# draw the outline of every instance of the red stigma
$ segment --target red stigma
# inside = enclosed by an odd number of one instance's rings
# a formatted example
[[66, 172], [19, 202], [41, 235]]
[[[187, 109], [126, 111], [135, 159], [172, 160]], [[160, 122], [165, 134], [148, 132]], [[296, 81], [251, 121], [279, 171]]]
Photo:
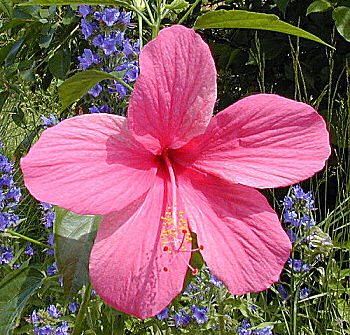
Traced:
[[163, 251], [168, 251], [169, 247], [168, 249], [168, 246], [164, 246]]
[[164, 267], [163, 270], [164, 272], [168, 272], [168, 268], [166, 267]]
[[199, 249], [202, 250], [204, 249], [204, 246], [202, 245], [200, 245]]
[[192, 270], [193, 275], [197, 275], [199, 272], [199, 270], [195, 268], [195, 269]]
[[184, 228], [182, 231], [183, 234], [186, 234], [187, 232], [186, 228], [185, 230]]

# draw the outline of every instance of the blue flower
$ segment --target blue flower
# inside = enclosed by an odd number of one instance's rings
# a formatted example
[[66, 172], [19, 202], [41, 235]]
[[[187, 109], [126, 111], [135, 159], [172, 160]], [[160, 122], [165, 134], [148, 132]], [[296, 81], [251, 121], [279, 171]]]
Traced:
[[305, 207], [311, 210], [315, 209], [314, 205], [315, 203], [315, 201], [313, 199], [313, 195], [311, 191], [310, 191], [304, 195], [304, 199], [306, 202]]
[[191, 308], [193, 312], [193, 316], [196, 320], [197, 324], [202, 324], [207, 321], [208, 321], [207, 310], [207, 308], [201, 308], [195, 305], [192, 305]]
[[87, 92], [89, 94], [96, 98], [97, 98], [102, 91], [102, 87], [101, 84], [98, 84], [96, 85], [91, 89]]
[[298, 241], [298, 237], [296, 233], [291, 230], [293, 229], [288, 229], [287, 232], [287, 234], [291, 242], [293, 243]]
[[300, 293], [300, 299], [304, 299], [308, 297], [310, 293], [310, 290], [308, 288], [305, 288], [301, 289], [299, 293]]
[[54, 234], [49, 234], [48, 243], [51, 247], [54, 247]]
[[116, 44], [116, 39], [114, 38], [105, 38], [101, 46], [101, 48], [104, 52], [106, 56], [108, 56], [112, 54], [113, 52], [117, 51]]
[[174, 321], [175, 319], [175, 325], [177, 329], [180, 326], [186, 326], [191, 322], [191, 318], [183, 309], [179, 309], [179, 313], [180, 312], [182, 313], [180, 314], [177, 312], [175, 312]]
[[51, 317], [55, 318], [59, 318], [60, 316], [60, 315], [58, 311], [56, 306], [55, 305], [51, 305], [48, 307], [48, 311]]
[[78, 59], [80, 63], [79, 66], [84, 70], [88, 69], [92, 64], [99, 64], [99, 58], [95, 55], [93, 53], [90, 49], [84, 49], [84, 51], [81, 57], [79, 55]]
[[121, 24], [125, 25], [129, 25], [130, 23], [131, 16], [131, 12], [121, 12], [119, 18], [119, 22], [120, 20]]
[[125, 31], [117, 31], [112, 33], [111, 33], [110, 37], [114, 39], [115, 39], [117, 45], [121, 46], [122, 47], [124, 43], [125, 37]]
[[129, 69], [125, 74], [124, 78], [125, 78], [127, 82], [132, 82], [136, 80], [138, 76], [139, 72], [139, 70], [138, 66], [131, 64], [130, 63], [128, 67]]
[[90, 113], [94, 114], [95, 113], [100, 113], [100, 111], [98, 107], [94, 106], [93, 106], [89, 108], [88, 108]]
[[11, 248], [4, 247], [0, 247], [1, 254], [0, 255], [0, 265], [3, 264], [9, 264], [14, 257], [13, 253]]
[[95, 36], [92, 42], [93, 46], [97, 47], [101, 47], [104, 41], [104, 36], [100, 34], [97, 34], [99, 35]]
[[50, 212], [46, 214], [45, 215], [45, 227], [48, 228], [52, 227], [55, 221], [55, 212]]
[[221, 281], [214, 276], [215, 275], [210, 274], [210, 277], [209, 282], [215, 286], [218, 287], [222, 287], [223, 285], [222, 281]]
[[119, 12], [114, 8], [105, 8], [105, 13], [102, 17], [102, 21], [105, 22], [106, 25], [110, 27], [114, 25], [118, 20], [119, 16]]
[[2, 155], [0, 155], [0, 171], [1, 171], [5, 173], [11, 174], [12, 172], [12, 164], [9, 162], [8, 158]]
[[164, 309], [158, 314], [156, 316], [158, 320], [161, 320], [169, 318], [169, 310], [167, 306], [165, 309]]
[[31, 245], [31, 243], [28, 245], [27, 246], [24, 252], [25, 255], [32, 256], [34, 255], [34, 249]]
[[128, 90], [124, 85], [120, 83], [115, 81], [115, 84], [116, 90], [119, 94], [120, 97], [123, 98], [125, 97], [128, 91]]
[[6, 196], [8, 200], [9, 199], [13, 199], [16, 203], [19, 202], [20, 199], [22, 195], [21, 190], [19, 187], [14, 187], [10, 189]]
[[40, 335], [51, 335], [52, 333], [55, 329], [50, 325], [46, 325], [44, 326], [39, 328], [35, 328], [34, 331], [35, 334]]
[[11, 187], [14, 183], [13, 177], [12, 175], [4, 174], [3, 174], [0, 179], [0, 187]]
[[252, 330], [248, 329], [251, 328], [251, 324], [249, 323], [248, 319], [244, 319], [241, 324], [241, 326], [236, 328], [235, 330], [239, 332], [237, 333], [240, 335], [250, 335], [252, 334]]
[[53, 266], [47, 266], [47, 271], [49, 276], [54, 275], [58, 272], [57, 265], [55, 261], [53, 264]]
[[254, 330], [253, 334], [256, 335], [270, 335], [274, 334], [272, 332], [272, 326], [268, 326], [262, 329], [258, 329]]
[[125, 39], [127, 40], [124, 40], [123, 47], [123, 51], [124, 55], [128, 57], [129, 56], [134, 53], [133, 47], [132, 46], [129, 41], [129, 39]]
[[44, 116], [46, 115], [41, 115], [42, 121], [41, 125], [45, 126], [49, 126], [57, 124], [59, 122], [56, 117], [56, 116], [50, 113], [49, 116], [49, 117]]
[[292, 192], [298, 200], [299, 199], [303, 199], [305, 195], [304, 190], [303, 192], [302, 188], [298, 185], [292, 187]]
[[288, 292], [287, 291], [282, 284], [278, 284], [280, 285], [276, 285], [278, 286], [276, 287], [281, 296], [283, 300], [287, 299], [288, 295]]
[[100, 108], [100, 112], [103, 113], [109, 113], [110, 111], [110, 106], [109, 106], [105, 104], [106, 105], [101, 106]]
[[46, 211], [53, 209], [53, 206], [51, 204], [43, 202], [39, 203], [41, 204], [43, 210]]
[[91, 13], [91, 6], [89, 5], [79, 5], [78, 8], [79, 12], [79, 16], [84, 17], [82, 18], [86, 18], [87, 15]]
[[84, 19], [81, 20], [81, 24], [82, 28], [81, 31], [83, 34], [85, 39], [88, 39], [94, 32], [94, 31], [98, 30], [98, 28], [96, 24], [92, 23], [92, 24], [89, 23]]
[[56, 329], [56, 335], [69, 335], [69, 329], [68, 322], [64, 321], [63, 321], [61, 325], [61, 326]]
[[40, 319], [37, 314], [36, 310], [33, 310], [32, 314], [31, 315], [31, 322], [34, 323], [39, 321]]
[[289, 196], [285, 196], [283, 203], [283, 206], [287, 209], [291, 209], [294, 203], [294, 202], [293, 198]]
[[300, 221], [297, 214], [294, 210], [289, 210], [287, 209], [284, 214], [284, 219], [286, 223], [292, 223], [295, 227], [299, 227], [300, 225]]
[[68, 306], [68, 310], [69, 309], [71, 313], [75, 313], [79, 308], [79, 304], [75, 302], [70, 302]]
[[94, 19], [98, 21], [101, 21], [103, 16], [103, 14], [97, 11], [93, 14]]

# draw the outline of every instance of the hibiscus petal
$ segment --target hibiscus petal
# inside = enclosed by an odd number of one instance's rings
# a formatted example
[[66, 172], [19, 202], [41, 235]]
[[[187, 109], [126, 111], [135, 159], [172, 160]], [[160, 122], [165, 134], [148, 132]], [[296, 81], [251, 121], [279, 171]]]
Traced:
[[202, 255], [212, 273], [218, 278], [223, 281], [231, 293], [240, 295], [249, 292], [257, 292], [268, 288], [279, 279], [280, 274], [291, 250], [291, 244], [287, 235], [283, 230], [276, 214], [270, 206], [264, 196], [254, 189], [249, 187], [237, 184], [230, 184], [219, 178], [198, 173], [194, 171], [190, 172], [178, 175], [179, 190], [189, 219], [191, 229], [197, 233], [198, 244], [203, 245]]
[[142, 145], [135, 141], [128, 131], [126, 119], [118, 116], [105, 114], [79, 116], [65, 120], [55, 126], [44, 131], [38, 141], [21, 161], [21, 166], [26, 187], [35, 198], [41, 201], [57, 205], [80, 214], [106, 214], [124, 207], [146, 192], [152, 186], [156, 173], [156, 164], [153, 155], [144, 149]]
[[[156, 315], [168, 305], [182, 290], [189, 260], [191, 253], [176, 253], [170, 254], [164, 251], [161, 242], [162, 225], [159, 220], [166, 210], [167, 206], [163, 178], [157, 178], [153, 186], [145, 197], [140, 198], [131, 205], [118, 212], [105, 215], [102, 221], [90, 256], [90, 275], [94, 288], [104, 301], [119, 310], [142, 319]], [[169, 271], [164, 271], [165, 266]]]
[[173, 155], [176, 160], [183, 163], [191, 164], [198, 169], [219, 176], [232, 182], [260, 188], [283, 187], [307, 179], [323, 167], [330, 154], [329, 136], [324, 120], [311, 106], [272, 94], [259, 94], [244, 98], [221, 112], [212, 119], [205, 134], [197, 138]]
[[189, 142], [195, 136], [204, 132], [209, 121], [216, 99], [216, 68], [208, 46], [192, 29], [178, 25], [161, 30], [157, 38], [148, 43], [140, 53], [140, 74], [131, 97], [128, 111], [129, 121], [129, 126], [136, 139], [152, 152], [159, 155], [164, 148], [178, 148]]

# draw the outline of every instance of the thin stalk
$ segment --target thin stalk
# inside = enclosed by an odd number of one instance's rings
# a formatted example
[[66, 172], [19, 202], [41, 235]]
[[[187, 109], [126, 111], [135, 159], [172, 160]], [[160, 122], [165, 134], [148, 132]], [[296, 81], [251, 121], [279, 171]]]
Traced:
[[148, 20], [148, 19], [139, 9], [132, 5], [129, 6], [131, 10], [136, 12], [139, 16], [141, 16], [144, 21], [150, 26], [153, 26], [153, 23]]
[[153, 26], [155, 23], [155, 22], [151, 9], [149, 5], [148, 0], [145, 0], [145, 3], [149, 16], [152, 23]]
[[191, 14], [194, 9], [198, 4], [201, 0], [196, 0], [188, 10], [185, 14], [178, 22], [178, 24], [180, 24], [185, 20], [186, 20], [189, 15]]
[[21, 238], [30, 242], [41, 246], [52, 250], [54, 249], [50, 246], [38, 241], [26, 236], [11, 230], [7, 229], [6, 228], [5, 232], [11, 234], [9, 235], [15, 236]]
[[140, 16], [138, 16], [138, 23], [139, 33], [140, 47], [140, 51], [142, 50], [143, 46], [143, 36], [142, 21], [142, 17]]
[[73, 331], [73, 335], [81, 335], [82, 333], [82, 324], [84, 320], [88, 304], [91, 296], [92, 289], [92, 285], [90, 282], [87, 286], [85, 291], [84, 294], [82, 303], [76, 319], [75, 326]]

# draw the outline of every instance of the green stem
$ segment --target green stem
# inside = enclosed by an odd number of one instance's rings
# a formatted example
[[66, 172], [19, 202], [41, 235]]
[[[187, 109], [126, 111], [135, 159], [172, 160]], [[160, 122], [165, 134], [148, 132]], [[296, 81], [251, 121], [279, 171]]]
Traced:
[[50, 246], [38, 241], [26, 236], [11, 230], [7, 229], [6, 228], [5, 232], [11, 234], [9, 235], [15, 236], [21, 238], [30, 242], [41, 246], [52, 250], [55, 249]]
[[151, 9], [149, 5], [148, 0], [145, 0], [145, 3], [149, 16], [152, 23], [153, 26], [155, 23], [155, 22]]
[[194, 9], [198, 4], [201, 0], [196, 0], [185, 14], [179, 21], [178, 24], [180, 24], [191, 14]]
[[82, 324], [84, 320], [88, 304], [90, 300], [92, 289], [92, 285], [93, 284], [89, 283], [86, 288], [84, 294], [82, 303], [76, 319], [75, 326], [73, 331], [73, 335], [79, 335], [83, 334], [82, 331]]
[[135, 11], [138, 15], [142, 17], [142, 18], [149, 26], [153, 26], [153, 23], [148, 20], [146, 16], [142, 14], [142, 13], [139, 9], [132, 5], [130, 5], [129, 8], [133, 11]]
[[140, 51], [142, 50], [143, 46], [143, 36], [142, 21], [142, 17], [140, 16], [138, 16], [138, 23], [139, 33], [140, 47]]

